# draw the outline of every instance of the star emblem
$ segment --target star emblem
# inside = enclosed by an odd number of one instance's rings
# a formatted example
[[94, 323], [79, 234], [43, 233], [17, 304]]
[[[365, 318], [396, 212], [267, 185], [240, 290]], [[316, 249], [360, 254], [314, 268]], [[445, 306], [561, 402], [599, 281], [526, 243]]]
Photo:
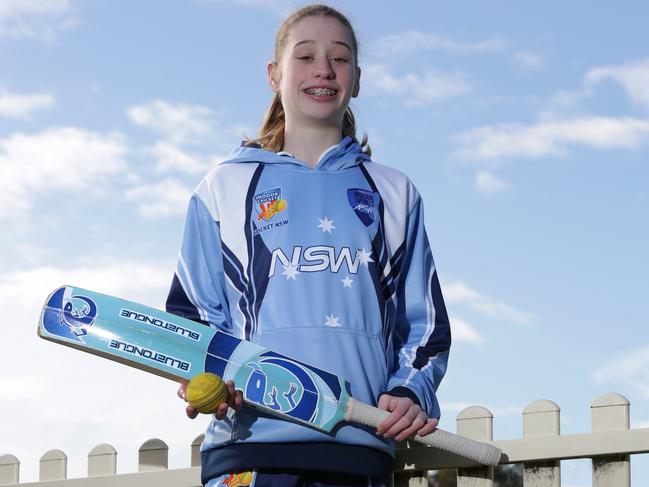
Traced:
[[350, 278], [347, 274], [346, 278], [340, 280], [343, 282], [344, 287], [348, 287], [351, 288], [354, 281], [355, 280], [350, 279]]
[[335, 327], [341, 327], [342, 325], [343, 324], [339, 323], [340, 317], [335, 317], [332, 312], [332, 314], [328, 315], [325, 316], [326, 320], [327, 321], [323, 324], [326, 326]]
[[336, 228], [333, 224], [334, 220], [329, 220], [325, 215], [324, 219], [319, 219], [320, 225], [319, 223], [318, 228], [321, 228], [323, 233], [327, 232], [327, 233], [331, 234], [332, 230]]
[[358, 249], [356, 255], [356, 259], [359, 260], [359, 261], [361, 265], [365, 265], [367, 266], [369, 262], [374, 262], [374, 261], [371, 257], [371, 252], [368, 252], [363, 248], [359, 250]]
[[296, 280], [296, 275], [300, 273], [297, 268], [298, 266], [291, 263], [289, 263], [288, 266], [284, 266], [284, 270], [281, 275], [286, 275], [287, 280], [291, 279]]

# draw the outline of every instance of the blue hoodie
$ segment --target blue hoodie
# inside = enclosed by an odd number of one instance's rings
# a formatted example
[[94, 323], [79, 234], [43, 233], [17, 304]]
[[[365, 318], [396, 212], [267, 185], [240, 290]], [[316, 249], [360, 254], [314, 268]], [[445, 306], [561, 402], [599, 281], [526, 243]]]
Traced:
[[[449, 323], [426, 233], [421, 198], [411, 181], [400, 172], [372, 161], [349, 136], [323, 153], [314, 169], [290, 155], [242, 146], [201, 181], [191, 198], [178, 262], [167, 303], [167, 310], [209, 325], [346, 378], [352, 397], [374, 405], [382, 393], [411, 397], [431, 418], [441, 415], [435, 393], [446, 369], [451, 339]], [[394, 442], [375, 436], [373, 429], [347, 424], [328, 434], [245, 407], [221, 421], [212, 419], [201, 448], [204, 480], [229, 471], [264, 467], [321, 470], [384, 476], [391, 468]]]

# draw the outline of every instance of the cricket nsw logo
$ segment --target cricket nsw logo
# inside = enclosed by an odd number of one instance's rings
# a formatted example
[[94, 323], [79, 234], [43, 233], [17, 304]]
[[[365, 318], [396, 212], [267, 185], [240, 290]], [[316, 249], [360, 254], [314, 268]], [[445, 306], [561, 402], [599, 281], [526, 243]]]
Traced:
[[254, 195], [254, 205], [257, 215], [257, 222], [259, 223], [268, 222], [278, 214], [286, 210], [287, 205], [287, 201], [282, 198], [282, 189], [278, 187], [258, 193]]
[[62, 337], [79, 341], [84, 341], [80, 338], [88, 334], [87, 329], [94, 324], [97, 314], [97, 306], [93, 300], [86, 296], [78, 295], [72, 295], [72, 288], [62, 287], [53, 293], [48, 302], [43, 317], [43, 324], [46, 330], [51, 333]]
[[359, 188], [351, 188], [347, 190], [348, 202], [358, 217], [365, 226], [370, 226], [376, 220], [376, 208], [378, 207], [380, 199], [378, 193]]

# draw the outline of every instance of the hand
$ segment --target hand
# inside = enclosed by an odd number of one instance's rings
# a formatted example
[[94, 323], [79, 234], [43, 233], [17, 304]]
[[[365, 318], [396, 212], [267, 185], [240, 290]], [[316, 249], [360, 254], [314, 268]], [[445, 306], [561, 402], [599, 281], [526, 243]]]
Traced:
[[[228, 391], [228, 397], [226, 401], [220, 404], [215, 415], [220, 420], [224, 419], [227, 414], [229, 408], [231, 407], [236, 410], [240, 409], [243, 403], [242, 391], [235, 391], [234, 382], [230, 380], [226, 382], [226, 384]], [[186, 392], [188, 381], [183, 381], [178, 388], [177, 395], [186, 402]], [[198, 416], [199, 412], [190, 405], [188, 403], [185, 409], [185, 411], [188, 418], [193, 419]]]
[[386, 438], [395, 438], [396, 441], [402, 441], [416, 434], [424, 436], [434, 431], [439, 421], [437, 418], [428, 418], [426, 414], [419, 405], [415, 404], [409, 397], [398, 397], [387, 394], [380, 395], [377, 407], [391, 413], [385, 420], [380, 423], [377, 429], [377, 434], [381, 435]]

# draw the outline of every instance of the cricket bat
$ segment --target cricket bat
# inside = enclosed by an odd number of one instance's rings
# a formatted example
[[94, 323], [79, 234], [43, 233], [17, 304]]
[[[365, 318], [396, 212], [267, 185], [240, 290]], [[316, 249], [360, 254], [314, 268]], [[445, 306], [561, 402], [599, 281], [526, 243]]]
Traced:
[[[245, 405], [330, 433], [340, 422], [355, 422], [375, 428], [388, 416], [388, 412], [356, 400], [348, 393], [344, 378], [275, 352], [264, 347], [238, 338], [211, 327], [137, 303], [71, 286], [64, 286], [57, 289], [48, 297], [41, 314], [37, 334], [42, 338], [97, 355], [179, 382], [188, 381], [201, 372], [212, 372], [226, 381], [233, 380], [236, 388], [242, 391]], [[485, 465], [498, 465], [501, 455], [500, 450], [492, 445], [471, 440], [436, 428], [433, 433], [414, 439], [427, 445], [459, 455]]]

